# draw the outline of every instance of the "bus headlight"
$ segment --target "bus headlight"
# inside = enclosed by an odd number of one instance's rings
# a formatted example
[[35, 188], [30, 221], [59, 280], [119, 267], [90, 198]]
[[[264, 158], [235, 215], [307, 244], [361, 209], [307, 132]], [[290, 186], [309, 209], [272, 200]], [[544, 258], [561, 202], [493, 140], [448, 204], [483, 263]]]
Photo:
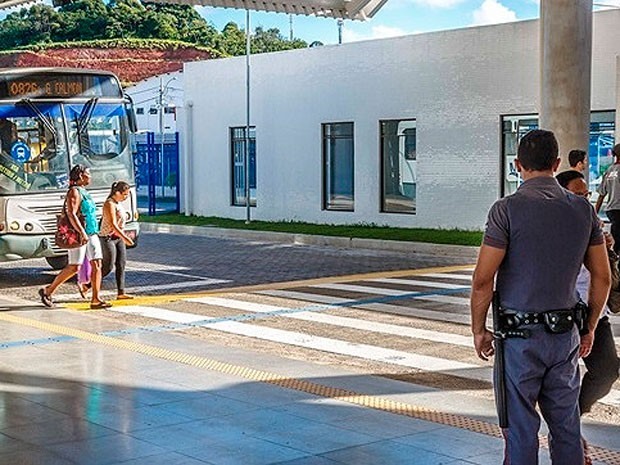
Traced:
[[28, 232], [32, 231], [33, 229], [33, 225], [31, 223], [27, 223], [24, 225], [24, 229]]
[[137, 221], [139, 218], [139, 213], [136, 209], [136, 211], [134, 211], [134, 219]]
[[10, 223], [10, 229], [14, 231], [18, 230], [19, 228], [19, 223], [16, 221], [14, 221]]
[[127, 221], [131, 221], [131, 214], [128, 210], [126, 213], [125, 211], [125, 216]]
[[3, 223], [0, 223], [0, 232], [3, 232], [5, 229], [5, 223], [1, 222]]

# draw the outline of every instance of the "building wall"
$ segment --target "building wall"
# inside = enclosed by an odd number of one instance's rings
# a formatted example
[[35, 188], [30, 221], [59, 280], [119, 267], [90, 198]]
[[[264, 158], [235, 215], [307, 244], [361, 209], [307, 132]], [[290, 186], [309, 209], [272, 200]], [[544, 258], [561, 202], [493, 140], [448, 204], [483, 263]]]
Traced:
[[168, 73], [158, 76], [153, 76], [125, 89], [126, 93], [132, 97], [134, 104], [139, 131], [160, 132], [162, 128], [159, 127], [160, 97], [160, 79], [163, 80], [164, 87], [163, 103], [166, 110], [163, 116], [163, 131], [166, 133], [174, 133], [177, 129], [178, 114], [177, 109], [183, 105], [183, 74], [180, 72]]
[[[299, 220], [324, 223], [372, 223], [411, 227], [482, 228], [489, 205], [499, 197], [501, 150], [500, 115], [538, 112], [539, 64], [537, 20], [503, 24], [253, 56], [251, 60], [251, 124], [257, 127], [257, 207], [251, 210], [254, 219], [275, 220]], [[189, 212], [197, 215], [245, 218], [245, 207], [231, 207], [231, 173], [229, 127], [245, 125], [245, 57], [185, 64], [185, 100], [192, 103], [192, 134], [188, 134], [191, 162], [188, 180]], [[380, 174], [379, 119], [417, 119], [417, 215], [380, 213]], [[321, 123], [354, 121], [355, 169], [355, 212], [322, 211], [322, 154]], [[592, 109], [615, 109], [615, 64], [620, 45], [620, 11], [595, 14]]]

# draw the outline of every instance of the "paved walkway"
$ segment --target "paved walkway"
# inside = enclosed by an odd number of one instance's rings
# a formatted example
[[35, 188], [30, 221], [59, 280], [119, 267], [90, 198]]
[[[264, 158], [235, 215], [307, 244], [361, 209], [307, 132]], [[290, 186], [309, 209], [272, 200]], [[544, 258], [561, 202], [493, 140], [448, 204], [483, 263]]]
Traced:
[[[211, 344], [177, 331], [139, 331], [119, 321], [102, 317], [102, 312], [80, 312], [60, 309], [48, 310], [5, 301], [0, 316], [0, 386], [0, 464], [131, 464], [135, 465], [252, 464], [324, 465], [443, 464], [500, 464], [502, 443], [498, 436], [492, 402], [456, 392], [448, 392], [325, 366]], [[587, 432], [603, 447], [613, 447], [618, 440], [617, 428], [598, 425]], [[620, 454], [599, 448], [601, 463], [620, 464]], [[549, 464], [546, 448], [541, 451], [541, 464]]]

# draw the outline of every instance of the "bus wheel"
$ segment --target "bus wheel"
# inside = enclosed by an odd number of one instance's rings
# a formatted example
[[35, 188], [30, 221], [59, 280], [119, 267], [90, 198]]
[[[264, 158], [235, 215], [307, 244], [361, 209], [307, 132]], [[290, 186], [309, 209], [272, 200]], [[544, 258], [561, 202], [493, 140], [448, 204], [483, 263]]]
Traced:
[[53, 270], [58, 270], [62, 269], [67, 266], [68, 262], [68, 258], [67, 254], [62, 256], [50, 257], [46, 257], [46, 260]]

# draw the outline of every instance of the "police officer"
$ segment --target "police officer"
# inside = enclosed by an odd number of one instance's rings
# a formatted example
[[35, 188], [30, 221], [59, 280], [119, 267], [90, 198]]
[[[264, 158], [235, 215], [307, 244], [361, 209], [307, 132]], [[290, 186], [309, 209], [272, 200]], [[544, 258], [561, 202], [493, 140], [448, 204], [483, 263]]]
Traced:
[[614, 250], [616, 253], [620, 253], [620, 144], [616, 144], [611, 151], [614, 157], [614, 162], [605, 173], [597, 191], [599, 195], [595, 206], [596, 212], [599, 212], [607, 195], [606, 214], [611, 224], [611, 233], [615, 241]]
[[[537, 465], [540, 418], [536, 410], [537, 403], [549, 428], [549, 444], [552, 463], [556, 465], [583, 465], [583, 451], [581, 439], [578, 402], [579, 391], [578, 356], [588, 356], [594, 339], [594, 332], [610, 287], [610, 275], [603, 235], [596, 214], [587, 200], [569, 193], [560, 187], [552, 174], [559, 164], [557, 140], [551, 131], [535, 130], [525, 134], [519, 145], [516, 165], [524, 181], [516, 193], [499, 200], [491, 207], [472, 283], [471, 308], [475, 351], [484, 361], [494, 354], [493, 333], [486, 328], [486, 317], [492, 298], [495, 277], [500, 307], [527, 337], [507, 338], [504, 343], [505, 378], [508, 425], [504, 432], [506, 442], [504, 465]], [[582, 337], [573, 322], [574, 310], [578, 302], [575, 284], [582, 262], [592, 274], [589, 296], [590, 311]], [[558, 318], [564, 325], [554, 325]]]

